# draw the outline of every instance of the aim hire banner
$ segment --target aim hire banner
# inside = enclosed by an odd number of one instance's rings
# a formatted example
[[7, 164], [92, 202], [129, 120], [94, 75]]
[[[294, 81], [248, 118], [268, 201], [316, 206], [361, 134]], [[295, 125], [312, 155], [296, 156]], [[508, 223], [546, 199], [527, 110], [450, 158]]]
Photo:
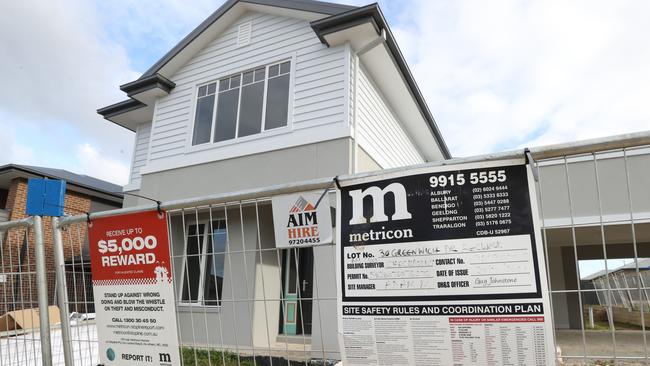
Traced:
[[275, 196], [272, 199], [273, 216], [276, 248], [284, 248], [307, 247], [332, 243], [332, 224], [329, 196], [328, 194], [318, 203], [322, 193], [316, 192], [301, 192], [303, 193]]
[[163, 366], [180, 364], [179, 350], [166, 213], [159, 214], [156, 210], [138, 213], [94, 219], [89, 226], [89, 244], [100, 358], [107, 365], [150, 365]]
[[534, 181], [530, 169], [521, 159], [416, 169], [360, 179], [344, 184], [338, 195], [337, 234], [337, 304], [339, 341], [345, 365], [499, 365], [506, 364], [539, 365], [554, 364], [555, 351], [547, 285], [547, 277], [540, 232]]

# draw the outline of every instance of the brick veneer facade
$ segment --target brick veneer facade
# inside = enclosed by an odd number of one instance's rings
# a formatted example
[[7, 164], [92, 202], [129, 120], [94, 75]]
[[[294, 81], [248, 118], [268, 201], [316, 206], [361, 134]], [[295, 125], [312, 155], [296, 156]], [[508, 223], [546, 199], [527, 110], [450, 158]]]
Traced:
[[[8, 231], [2, 239], [2, 258], [0, 272], [6, 274], [5, 282], [0, 284], [0, 315], [13, 310], [37, 307], [34, 242], [32, 229], [28, 231], [28, 245], [25, 245], [25, 229], [13, 229]], [[9, 221], [19, 220], [27, 217], [25, 210], [27, 194], [27, 179], [21, 178], [15, 178], [11, 183], [8, 194], [6, 208], [9, 212]], [[50, 304], [54, 304], [55, 285], [54, 258], [51, 217], [43, 217], [43, 231], [46, 261], [48, 289], [48, 300]], [[82, 248], [86, 240], [86, 228], [84, 224], [69, 228], [63, 235], [64, 257], [67, 262], [82, 255]], [[65, 212], [72, 214], [89, 212], [91, 208], [91, 197], [68, 190], [65, 196]], [[84, 302], [84, 294], [82, 274], [80, 273], [70, 280], [70, 274], [68, 274], [68, 284], [74, 286], [69, 288], [69, 300], [72, 304]], [[89, 274], [85, 274], [85, 281], [90, 280]], [[77, 267], [75, 271], [80, 271], [82, 267]], [[73, 270], [66, 267], [67, 272]]]

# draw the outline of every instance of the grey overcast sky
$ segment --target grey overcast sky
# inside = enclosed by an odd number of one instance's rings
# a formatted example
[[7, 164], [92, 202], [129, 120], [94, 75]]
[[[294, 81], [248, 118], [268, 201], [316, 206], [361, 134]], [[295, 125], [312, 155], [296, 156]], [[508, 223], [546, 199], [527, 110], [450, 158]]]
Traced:
[[[488, 1], [386, 0], [380, 4], [453, 154], [460, 156], [644, 130], [650, 128], [648, 107], [650, 96], [650, 21], [650, 1]], [[134, 134], [100, 118], [94, 110], [122, 99], [118, 86], [137, 77], [221, 4], [224, 0], [129, 0], [96, 1], [82, 0], [41, 1], [34, 0], [5, 1], [0, 12], [0, 143], [4, 148], [0, 163], [16, 162], [62, 168], [123, 184], [127, 183]], [[367, 2], [342, 1], [361, 5]]]

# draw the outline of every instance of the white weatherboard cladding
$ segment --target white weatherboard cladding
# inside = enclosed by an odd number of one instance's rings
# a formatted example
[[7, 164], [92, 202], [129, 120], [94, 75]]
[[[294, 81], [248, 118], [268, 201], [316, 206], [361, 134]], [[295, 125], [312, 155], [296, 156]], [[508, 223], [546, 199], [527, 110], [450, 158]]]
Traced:
[[140, 168], [146, 165], [149, 141], [151, 130], [151, 123], [137, 125], [133, 157], [130, 175], [130, 184], [139, 184], [141, 179], [140, 172]]
[[355, 57], [353, 52], [351, 48], [349, 47], [346, 53], [346, 57], [348, 60], [349, 75], [348, 86], [348, 101], [349, 107], [347, 112], [350, 118], [349, 119], [350, 124], [354, 123], [353, 122], [354, 114], [354, 105], [355, 99], [354, 95], [355, 79], [354, 74], [355, 76]]
[[385, 169], [390, 168], [416, 164], [425, 162], [423, 158], [400, 124], [392, 111], [362, 66], [359, 70], [357, 77], [358, 87], [357, 101], [358, 105], [357, 128], [356, 136], [360, 147], [364, 149], [371, 157]]
[[[149, 159], [152, 171], [243, 155], [247, 150], [259, 152], [260, 146], [268, 146], [268, 150], [293, 144], [287, 134], [270, 133], [266, 136], [257, 136], [230, 144], [202, 145], [198, 147], [189, 146], [192, 133], [196, 85], [282, 60], [292, 60], [292, 79], [289, 123], [293, 131], [310, 128], [310, 136], [330, 136], [332, 125], [345, 122], [345, 47], [328, 48], [320, 42], [306, 20], [253, 12], [245, 14], [195, 56], [170, 78], [176, 85], [169, 95], [158, 100], [154, 114]], [[248, 22], [252, 24], [250, 43], [244, 45], [237, 44], [239, 26]], [[268, 144], [260, 144], [261, 140], [268, 140]]]

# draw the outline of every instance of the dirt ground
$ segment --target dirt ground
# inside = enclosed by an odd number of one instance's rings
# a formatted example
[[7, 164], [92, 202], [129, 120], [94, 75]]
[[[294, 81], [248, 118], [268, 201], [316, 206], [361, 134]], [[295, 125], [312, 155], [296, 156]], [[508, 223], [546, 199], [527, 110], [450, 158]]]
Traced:
[[[613, 337], [611, 331], [601, 331], [589, 330], [585, 332], [584, 343], [582, 332], [574, 330], [556, 330], [557, 347], [560, 347], [564, 366], [583, 365], [594, 365], [602, 366], [619, 365], [623, 366], [640, 365], [650, 365], [650, 345], [645, 346], [643, 335], [641, 331], [630, 330], [616, 331]], [[650, 342], [650, 331], [646, 332], [647, 341]], [[619, 360], [619, 357], [632, 358], [628, 359]], [[588, 356], [586, 361], [582, 356], [586, 354]], [[581, 358], [567, 357], [569, 356], [578, 356]], [[613, 355], [617, 355], [615, 363]]]

